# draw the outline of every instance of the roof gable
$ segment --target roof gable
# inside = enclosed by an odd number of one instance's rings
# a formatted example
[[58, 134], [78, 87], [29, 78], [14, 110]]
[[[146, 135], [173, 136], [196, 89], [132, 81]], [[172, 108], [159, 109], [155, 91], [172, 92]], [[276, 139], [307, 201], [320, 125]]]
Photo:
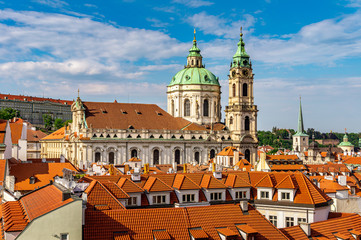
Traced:
[[229, 187], [235, 188], [250, 187], [252, 186], [240, 177], [236, 175], [232, 174], [228, 174], [227, 178], [225, 182], [225, 185]]
[[173, 188], [175, 188], [179, 190], [195, 190], [200, 189], [200, 187], [187, 177], [185, 175], [177, 174], [175, 177], [173, 185]]
[[204, 174], [201, 182], [200, 185], [202, 188], [211, 189], [216, 189], [227, 188], [227, 186], [225, 185], [217, 179], [212, 176], [213, 175], [208, 175]]
[[156, 192], [167, 191], [171, 191], [174, 189], [168, 185], [158, 178], [154, 177], [150, 176], [152, 177], [149, 177], [143, 187], [143, 188], [149, 192]]

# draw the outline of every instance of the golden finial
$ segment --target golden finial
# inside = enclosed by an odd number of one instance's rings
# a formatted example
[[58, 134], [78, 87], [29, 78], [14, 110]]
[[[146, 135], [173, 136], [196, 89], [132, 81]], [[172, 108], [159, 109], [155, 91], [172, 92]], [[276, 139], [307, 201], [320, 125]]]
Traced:
[[194, 40], [192, 41], [196, 41], [196, 29], [194, 27]]
[[80, 91], [78, 87], [78, 99], [80, 96]]
[[243, 35], [242, 30], [242, 26], [240, 29], [240, 37], [244, 36]]

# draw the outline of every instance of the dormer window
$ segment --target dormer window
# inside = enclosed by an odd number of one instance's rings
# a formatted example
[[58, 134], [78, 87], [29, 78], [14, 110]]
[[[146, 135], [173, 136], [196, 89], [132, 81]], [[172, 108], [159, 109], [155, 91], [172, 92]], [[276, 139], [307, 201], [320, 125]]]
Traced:
[[210, 200], [213, 201], [217, 201], [222, 200], [222, 193], [221, 192], [217, 192], [215, 193], [211, 193], [210, 196]]
[[156, 195], [158, 196], [153, 196], [153, 204], [166, 204], [166, 195]]
[[186, 203], [187, 202], [195, 202], [195, 194], [183, 194], [182, 197], [182, 202]]
[[124, 110], [119, 110], [123, 113], [121, 114], [126, 114], [128, 113]]
[[235, 192], [235, 198], [238, 199], [247, 199], [247, 191], [239, 191]]
[[160, 112], [156, 112], [158, 116], [162, 116], [163, 114]]
[[281, 195], [281, 200], [290, 200], [290, 193], [288, 192], [282, 192]]
[[269, 192], [267, 191], [261, 191], [260, 194], [260, 198], [263, 199], [269, 199]]

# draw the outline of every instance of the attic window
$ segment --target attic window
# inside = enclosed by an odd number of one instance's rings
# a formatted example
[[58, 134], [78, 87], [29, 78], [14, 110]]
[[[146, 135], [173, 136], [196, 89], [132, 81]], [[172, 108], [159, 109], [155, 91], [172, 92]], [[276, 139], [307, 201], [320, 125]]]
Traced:
[[132, 138], [132, 136], [130, 134], [126, 137], [128, 138]]
[[102, 133], [99, 137], [104, 137]]
[[141, 138], [142, 137], [138, 134], [137, 138]]
[[194, 136], [192, 136], [192, 139], [196, 139], [196, 137]]
[[131, 124], [130, 126], [129, 124], [128, 129], [134, 129], [134, 128]]
[[35, 184], [35, 180], [37, 179], [33, 176], [32, 175], [29, 179], [29, 183], [31, 184]]
[[116, 134], [112, 137], [114, 138], [118, 138], [118, 136]]
[[140, 111], [136, 110], [135, 109], [136, 114], [141, 115], [142, 113]]
[[163, 114], [160, 112], [156, 112], [158, 116], [162, 116]]
[[170, 138], [175, 139], [176, 137], [174, 135]]
[[67, 105], [67, 102], [64, 102], [64, 105]]
[[104, 114], [108, 112], [104, 109], [105, 110], [101, 109], [101, 112]]
[[163, 139], [163, 136], [161, 135], [158, 137], [161, 139]]
[[199, 139], [203, 139], [202, 135], [201, 137], [200, 135]]
[[153, 134], [152, 136], [151, 134], [150, 138], [154, 138]]
[[121, 110], [122, 114], [127, 114], [127, 112], [126, 111], [121, 109], [120, 112]]
[[24, 101], [27, 101], [27, 98], [24, 98]]
[[108, 133], [106, 137], [109, 138], [111, 137]]
[[95, 134], [93, 134], [93, 138], [96, 138], [98, 136]]
[[8, 99], [9, 98], [5, 96], [4, 99]]
[[222, 136], [221, 140], [225, 140], [225, 138], [226, 137]]
[[184, 139], [184, 136], [182, 135], [181, 134], [180, 139]]
[[231, 137], [229, 135], [228, 140], [231, 140]]

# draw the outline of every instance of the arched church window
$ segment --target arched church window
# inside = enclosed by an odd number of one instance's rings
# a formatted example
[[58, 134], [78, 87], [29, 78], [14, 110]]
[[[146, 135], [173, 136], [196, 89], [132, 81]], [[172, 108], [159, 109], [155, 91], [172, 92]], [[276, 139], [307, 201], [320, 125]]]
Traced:
[[176, 151], [175, 149], [174, 158], [174, 159], [177, 164], [180, 164], [180, 151], [178, 148]]
[[188, 99], [186, 99], [184, 103], [184, 116], [190, 116], [190, 100]]
[[200, 61], [196, 60], [196, 64], [198, 67], [199, 62]]
[[251, 150], [247, 149], [245, 151], [245, 159], [250, 162], [250, 151]]
[[159, 150], [157, 149], [156, 148], [153, 152], [153, 163], [154, 165], [158, 165], [159, 163]]
[[229, 124], [232, 125], [233, 123], [233, 117], [231, 116], [229, 120]]
[[194, 153], [194, 157], [195, 161], [199, 164], [200, 157], [200, 153], [198, 151]]
[[99, 162], [101, 159], [101, 153], [100, 152], [96, 152], [95, 155], [95, 162]]
[[190, 65], [194, 65], [194, 60], [192, 60], [192, 64]]
[[246, 116], [245, 119], [245, 131], [249, 131], [250, 129], [250, 120], [248, 116]]
[[210, 159], [211, 159], [215, 158], [215, 151], [213, 148], [210, 152]]
[[114, 152], [110, 152], [108, 158], [109, 164], [114, 164], [115, 157]]
[[207, 99], [205, 99], [203, 103], [203, 116], [209, 116], [209, 103]]
[[174, 100], [172, 100], [171, 103], [171, 115], [174, 116]]
[[136, 149], [133, 149], [131, 152], [131, 158], [135, 157], [135, 158], [139, 157], [137, 155], [138, 153]]
[[234, 83], [232, 86], [232, 96], [235, 97], [236, 95], [236, 86]]
[[246, 83], [244, 83], [243, 86], [242, 91], [243, 89], [242, 93], [243, 91], [243, 96], [248, 96], [248, 87]]

